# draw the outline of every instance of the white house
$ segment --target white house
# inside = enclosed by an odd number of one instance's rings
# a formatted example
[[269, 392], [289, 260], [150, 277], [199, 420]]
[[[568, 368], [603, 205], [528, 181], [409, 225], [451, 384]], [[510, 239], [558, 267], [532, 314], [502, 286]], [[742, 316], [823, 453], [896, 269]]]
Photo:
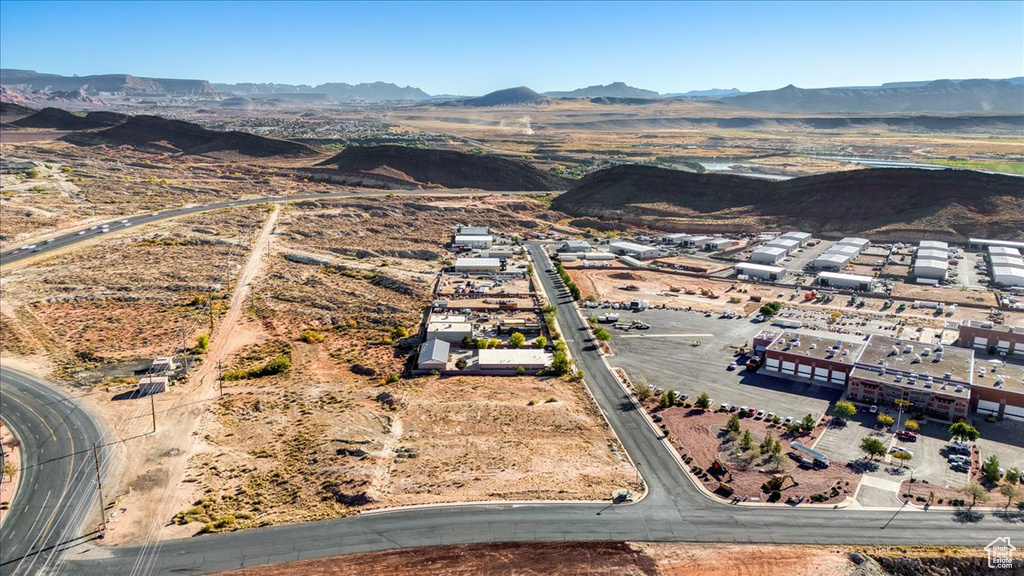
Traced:
[[417, 368], [425, 370], [446, 370], [450, 349], [450, 343], [443, 340], [431, 339], [422, 345], [417, 363]]

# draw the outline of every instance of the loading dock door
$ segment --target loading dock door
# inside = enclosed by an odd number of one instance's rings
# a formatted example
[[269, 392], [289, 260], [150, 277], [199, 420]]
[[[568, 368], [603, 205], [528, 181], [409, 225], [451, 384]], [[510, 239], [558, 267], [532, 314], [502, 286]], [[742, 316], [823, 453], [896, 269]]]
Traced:
[[796, 364], [793, 362], [782, 361], [782, 371], [785, 373], [794, 374], [796, 370]]
[[816, 367], [814, 370], [814, 379], [827, 382], [829, 379], [829, 369], [827, 368]]
[[990, 413], [994, 414], [998, 413], [999, 407], [999, 403], [979, 399], [978, 404], [977, 410], [980, 412]]
[[833, 371], [831, 375], [831, 383], [844, 384], [846, 381], [846, 373], [839, 371]]
[[988, 344], [987, 338], [979, 337], [975, 337], [973, 346], [976, 348], [986, 348]]

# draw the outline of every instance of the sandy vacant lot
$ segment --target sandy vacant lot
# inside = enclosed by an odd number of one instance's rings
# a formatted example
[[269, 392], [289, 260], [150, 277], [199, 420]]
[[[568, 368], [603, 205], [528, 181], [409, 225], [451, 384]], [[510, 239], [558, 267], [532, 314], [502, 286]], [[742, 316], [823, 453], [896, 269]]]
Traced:
[[[335, 576], [361, 576], [365, 574], [420, 575], [535, 575], [682, 576], [843, 576], [853, 574], [856, 568], [847, 550], [825, 547], [802, 546], [702, 545], [679, 543], [600, 543], [569, 542], [565, 543], [459, 545], [359, 554], [228, 572], [223, 576], [288, 576], [314, 573]], [[880, 576], [884, 574], [869, 560], [860, 574], [864, 576]]]

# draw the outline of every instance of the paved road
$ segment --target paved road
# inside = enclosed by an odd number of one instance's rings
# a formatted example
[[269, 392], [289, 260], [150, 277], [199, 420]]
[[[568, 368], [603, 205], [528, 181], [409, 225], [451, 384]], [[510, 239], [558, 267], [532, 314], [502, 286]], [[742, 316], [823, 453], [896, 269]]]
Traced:
[[126, 228], [121, 220], [128, 220], [130, 227], [191, 214], [216, 210], [236, 206], [242, 206], [278, 202], [291, 202], [315, 199], [342, 198], [373, 196], [384, 196], [399, 193], [405, 195], [416, 194], [431, 195], [441, 194], [492, 195], [515, 194], [544, 194], [545, 192], [518, 191], [496, 192], [472, 190], [446, 190], [442, 192], [434, 191], [353, 190], [345, 192], [309, 194], [285, 196], [269, 196], [221, 202], [212, 204], [189, 206], [164, 210], [97, 223], [80, 235], [80, 230], [54, 237], [51, 242], [37, 242], [34, 249], [22, 251], [20, 247], [0, 253], [0, 265], [12, 263], [22, 259], [40, 255], [103, 235], [101, 229], [103, 224], [108, 224], [111, 232]]
[[[638, 462], [650, 494], [638, 504], [625, 505], [567, 504], [477, 505], [410, 509], [341, 519], [162, 542], [158, 547], [125, 546], [101, 550], [73, 549], [57, 572], [81, 576], [138, 573], [177, 574], [205, 573], [273, 563], [367, 551], [461, 543], [515, 541], [606, 540], [839, 544], [950, 544], [982, 547], [998, 537], [1019, 533], [1022, 525], [994, 518], [990, 513], [976, 523], [958, 523], [950, 512], [905, 510], [863, 510], [777, 507], [763, 508], [732, 506], [704, 498], [680, 470], [670, 450], [621, 389], [586, 336], [586, 329], [563, 286], [543, 271], [550, 265], [536, 244], [530, 246], [545, 289], [558, 305], [558, 318], [571, 351], [587, 375], [588, 386], [630, 455]], [[43, 420], [62, 420], [62, 415], [46, 415]], [[11, 566], [4, 566], [0, 573], [13, 573]]]
[[997, 537], [1019, 532], [1020, 525], [993, 518], [991, 514], [975, 524], [958, 524], [949, 512], [905, 510], [861, 510], [781, 507], [761, 508], [733, 506], [712, 501], [701, 495], [680, 470], [668, 447], [629, 401], [585, 336], [585, 327], [563, 287], [544, 272], [549, 263], [537, 245], [529, 245], [545, 288], [559, 306], [558, 318], [572, 352], [585, 372], [589, 387], [631, 456], [638, 462], [650, 492], [640, 503], [628, 505], [560, 504], [479, 505], [410, 509], [341, 519], [163, 542], [158, 554], [144, 553], [140, 563], [140, 547], [121, 547], [71, 558], [67, 566], [78, 576], [130, 573], [139, 564], [158, 574], [195, 574], [366, 551], [462, 543], [520, 541], [605, 540], [840, 544], [952, 544], [983, 547]]
[[0, 531], [0, 573], [7, 574], [20, 567], [21, 571], [41, 568], [47, 555], [38, 553], [77, 537], [85, 521], [99, 522], [99, 507], [95, 489], [95, 473], [92, 445], [100, 440], [100, 433], [90, 416], [71, 398], [53, 388], [16, 371], [0, 366], [0, 416], [21, 441], [21, 467], [19, 487]]

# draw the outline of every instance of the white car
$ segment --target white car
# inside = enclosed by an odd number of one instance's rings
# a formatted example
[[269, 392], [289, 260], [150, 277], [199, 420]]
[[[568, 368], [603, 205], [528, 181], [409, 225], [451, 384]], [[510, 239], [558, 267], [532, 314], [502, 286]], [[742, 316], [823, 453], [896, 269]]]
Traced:
[[878, 408], [877, 405], [872, 405], [869, 410], [870, 413], [875, 414], [878, 412]]
[[765, 411], [764, 410], [760, 410], [755, 414], [754, 419], [757, 420], [763, 419], [766, 415]]
[[912, 457], [914, 456], [913, 452], [904, 447], [900, 446], [895, 446], [890, 449], [890, 454], [904, 453], [908, 454]]
[[84, 235], [85, 233], [84, 229], [83, 231], [78, 232], [77, 235]]
[[127, 219], [123, 219], [125, 220], [121, 220], [120, 223], [124, 224], [129, 222], [128, 221]]
[[51, 238], [45, 241], [46, 244], [52, 243], [54, 240], [55, 239]]
[[787, 417], [783, 420], [783, 423], [787, 425], [792, 423], [794, 422], [794, 418], [791, 416]]

